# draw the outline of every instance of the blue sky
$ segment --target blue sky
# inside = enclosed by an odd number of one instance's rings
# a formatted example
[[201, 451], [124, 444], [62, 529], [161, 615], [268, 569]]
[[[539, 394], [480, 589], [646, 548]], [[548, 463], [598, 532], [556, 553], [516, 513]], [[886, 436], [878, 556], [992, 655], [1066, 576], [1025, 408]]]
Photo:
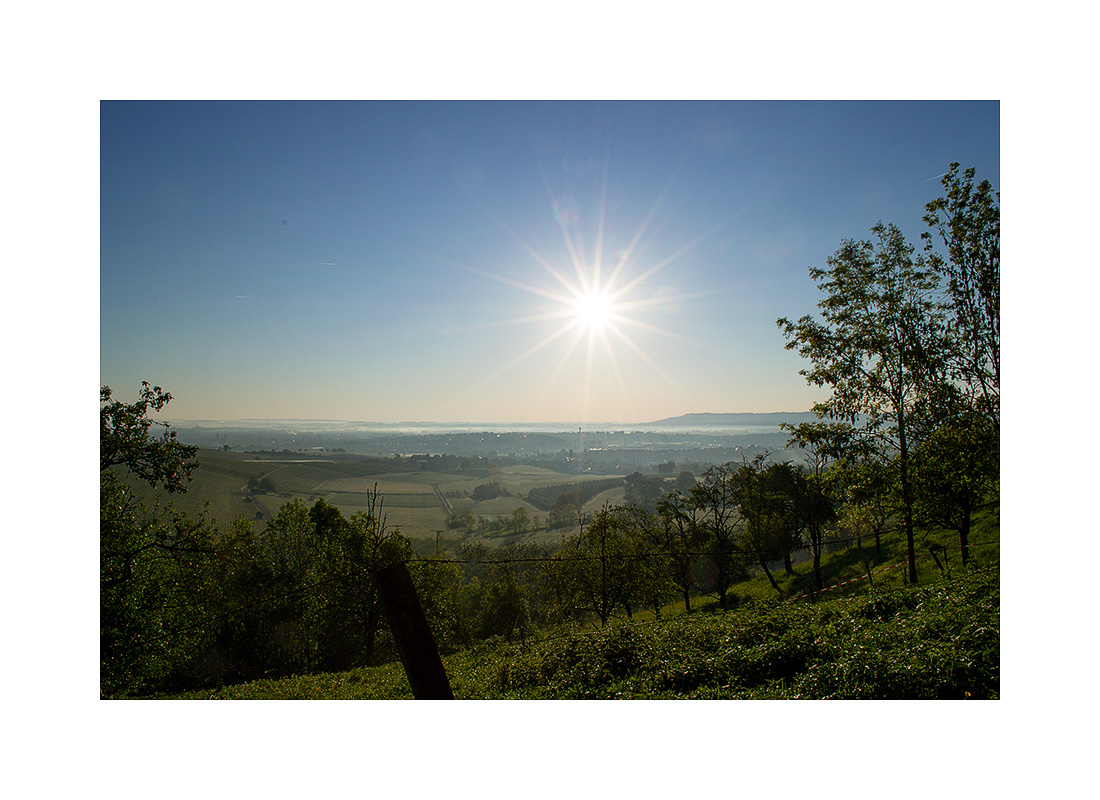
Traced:
[[786, 351], [774, 320], [814, 312], [819, 296], [806, 268], [823, 264], [845, 238], [864, 238], [877, 220], [893, 222], [918, 244], [924, 204], [939, 194], [938, 176], [957, 160], [1000, 188], [1000, 111], [998, 102], [270, 102], [104, 102], [101, 106], [100, 380], [128, 398], [145, 379], [173, 393], [172, 416], [179, 419], [299, 418], [377, 421], [640, 422], [691, 412], [806, 410], [824, 391], [805, 386], [797, 355]]

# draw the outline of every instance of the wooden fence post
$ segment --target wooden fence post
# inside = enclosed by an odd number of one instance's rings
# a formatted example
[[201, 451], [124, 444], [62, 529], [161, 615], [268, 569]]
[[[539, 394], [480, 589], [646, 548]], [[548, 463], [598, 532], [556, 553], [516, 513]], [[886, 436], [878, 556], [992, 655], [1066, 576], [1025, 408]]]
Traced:
[[400, 657], [415, 699], [455, 699], [452, 690], [409, 572], [404, 563], [399, 562], [375, 571], [375, 578]]
[[937, 545], [930, 545], [929, 550], [932, 556], [936, 563], [937, 567], [941, 570], [941, 574], [944, 573], [944, 568], [939, 559], [937, 555], [937, 549], [939, 549]]

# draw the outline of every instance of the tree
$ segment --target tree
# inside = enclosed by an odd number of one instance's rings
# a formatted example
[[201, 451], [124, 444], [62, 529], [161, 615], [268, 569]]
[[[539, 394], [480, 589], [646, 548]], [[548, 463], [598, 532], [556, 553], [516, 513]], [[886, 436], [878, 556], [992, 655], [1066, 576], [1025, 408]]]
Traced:
[[666, 492], [664, 479], [660, 476], [646, 477], [639, 472], [635, 472], [624, 478], [624, 492], [626, 503], [636, 505], [649, 511], [655, 511], [657, 502], [664, 497]]
[[518, 536], [522, 535], [528, 531], [532, 524], [531, 515], [524, 506], [518, 506], [513, 511], [509, 520], [510, 526], [514, 534]]
[[718, 599], [720, 607], [727, 608], [727, 591], [743, 573], [736, 541], [735, 527], [740, 520], [735, 484], [736, 469], [729, 463], [710, 467], [704, 473], [701, 480], [691, 489], [690, 500], [696, 512], [700, 531], [704, 533], [707, 553], [706, 564], [709, 579], [705, 588]]
[[[658, 504], [658, 513], [662, 522], [663, 539], [660, 546], [668, 556], [666, 560], [670, 581], [680, 593], [687, 613], [691, 613], [690, 592], [697, 587], [694, 565], [697, 551], [704, 545], [705, 534], [697, 518], [697, 508], [679, 487]], [[691, 484], [696, 483], [692, 477]]]
[[943, 424], [934, 431], [915, 453], [914, 480], [917, 492], [916, 514], [921, 522], [944, 527], [959, 532], [961, 559], [964, 567], [970, 559], [969, 540], [973, 515], [991, 487], [995, 486], [998, 478], [998, 437], [991, 421], [984, 414], [974, 411]]
[[[313, 628], [308, 617], [311, 598], [304, 593], [310, 573], [300, 568], [297, 555], [309, 550], [311, 570], [314, 538], [305, 505], [299, 501], [294, 505], [286, 504], [281, 515], [282, 528], [278, 537], [273, 536], [270, 523], [266, 531], [257, 531], [250, 521], [240, 520], [219, 538], [215, 572], [207, 602], [207, 620], [204, 626], [209, 632], [209, 640], [198, 658], [204, 682], [231, 683], [307, 671], [314, 666], [316, 648], [309, 634]], [[286, 509], [300, 512], [294, 525], [289, 524]]]
[[475, 630], [481, 639], [500, 635], [510, 642], [516, 636], [522, 638], [527, 634], [530, 624], [530, 595], [527, 587], [537, 582], [536, 566], [542, 562], [543, 552], [533, 544], [519, 545], [512, 543], [496, 550], [493, 558], [489, 559], [490, 567], [485, 584], [478, 586], [479, 594], [474, 623]]
[[664, 528], [656, 514], [638, 505], [617, 507], [613, 509], [623, 540], [623, 552], [622, 579], [619, 586], [619, 599], [626, 611], [628, 618], [632, 618], [634, 606], [645, 604], [658, 616], [671, 587], [669, 575], [671, 552], [665, 548]]
[[276, 486], [270, 477], [265, 476], [260, 478], [254, 476], [249, 478], [246, 486], [250, 494], [264, 494], [271, 495], [276, 493]]
[[468, 534], [476, 531], [478, 527], [479, 521], [472, 509], [467, 508], [456, 512], [447, 520], [447, 527], [450, 529], [462, 529]]
[[685, 494], [689, 493], [691, 489], [696, 483], [695, 477], [693, 473], [684, 469], [678, 475], [674, 484], [675, 489]]
[[[101, 473], [114, 466], [124, 466], [139, 479], [169, 492], [183, 492], [198, 464], [195, 458], [199, 448], [184, 445], [177, 440], [176, 433], [167, 422], [155, 421], [147, 417], [150, 411], [160, 412], [173, 398], [158, 386], [150, 387], [149, 382], [143, 382], [138, 401], [131, 404], [112, 399], [112, 392], [109, 386], [101, 386]], [[150, 431], [154, 426], [164, 429], [159, 437], [151, 436]]]
[[[195, 634], [194, 617], [199, 611], [193, 589], [203, 578], [204, 563], [212, 552], [212, 528], [204, 519], [194, 520], [170, 507], [148, 506], [138, 501], [123, 481], [119, 471], [126, 471], [155, 488], [182, 493], [196, 466], [197, 448], [180, 444], [166, 423], [149, 420], [148, 412], [162, 410], [172, 396], [143, 382], [138, 402], [128, 404], [113, 399], [110, 387], [101, 386], [100, 560], [101, 692], [106, 697], [152, 690], [176, 672]], [[149, 435], [155, 424], [165, 429], [160, 438]]]
[[1000, 299], [999, 246], [999, 193], [994, 192], [987, 179], [974, 186], [975, 168], [969, 168], [960, 176], [958, 162], [952, 162], [941, 182], [946, 195], [928, 203], [924, 220], [938, 236], [946, 250], [946, 258], [934, 250], [932, 232], [922, 233], [929, 266], [946, 279], [951, 305], [951, 326], [955, 347], [951, 361], [952, 376], [968, 390], [969, 403], [989, 419], [995, 427], [999, 424], [1000, 345], [999, 304]]
[[550, 527], [555, 528], [568, 526], [581, 517], [584, 503], [584, 497], [580, 491], [571, 491], [559, 494], [550, 510], [548, 522]]
[[765, 468], [763, 463], [768, 453], [763, 453], [744, 463], [734, 474], [734, 492], [743, 525], [740, 540], [747, 546], [742, 549], [752, 553], [774, 589], [778, 592], [783, 593], [767, 563], [779, 556], [784, 550], [783, 536], [792, 498], [787, 493], [777, 490], [774, 469], [775, 465]]
[[590, 612], [595, 614], [602, 625], [606, 625], [616, 607], [621, 605], [628, 610], [637, 590], [636, 581], [638, 573], [633, 562], [638, 555], [631, 537], [627, 509], [605, 505], [579, 533], [568, 538], [559, 552], [559, 557], [548, 562], [548, 583], [566, 612], [574, 616]]
[[824, 548], [825, 526], [836, 519], [838, 503], [836, 496], [838, 480], [838, 461], [846, 452], [851, 453], [852, 427], [845, 423], [828, 423], [818, 422], [782, 426], [792, 434], [789, 442], [805, 451], [808, 457], [807, 469], [794, 477], [792, 497], [795, 512], [804, 525], [810, 539], [816, 590], [824, 590], [820, 567]]
[[863, 535], [874, 535], [876, 555], [881, 556], [881, 536], [886, 530], [889, 522], [890, 512], [887, 495], [894, 480], [891, 475], [893, 465], [889, 462], [869, 455], [863, 458], [845, 458], [836, 465], [841, 503], [838, 516], [841, 527], [854, 533], [857, 539], [857, 548], [861, 548]]
[[474, 501], [482, 501], [494, 499], [505, 494], [499, 483], [494, 481], [489, 483], [476, 486], [472, 492], [471, 496]]
[[379, 569], [412, 556], [411, 542], [397, 530], [388, 526], [377, 484], [367, 494], [367, 510], [357, 512], [345, 521], [337, 508], [318, 500], [310, 514], [325, 548], [324, 569], [318, 577], [324, 588], [320, 634], [321, 667], [325, 669], [339, 670], [374, 664], [384, 608], [373, 574]]
[[467, 588], [464, 583], [462, 571], [458, 564], [444, 561], [414, 561], [407, 565], [426, 617], [441, 652], [451, 651], [460, 646], [470, 644], [473, 634], [472, 625], [465, 608]]
[[812, 366], [800, 371], [810, 385], [832, 387], [832, 397], [812, 408], [819, 416], [849, 423], [864, 445], [897, 458], [900, 502], [906, 536], [909, 580], [917, 582], [913, 519], [914, 500], [910, 462], [920, 421], [934, 388], [946, 385], [944, 314], [936, 295], [939, 285], [937, 275], [906, 241], [896, 226], [879, 223], [871, 229], [878, 242], [847, 240], [827, 262], [827, 268], [810, 268], [811, 277], [826, 296], [819, 304], [824, 322], [805, 315], [796, 323], [782, 317], [777, 322], [787, 340], [786, 349], [796, 349]]
[[805, 494], [806, 472], [799, 466], [790, 462], [780, 462], [768, 466], [765, 477], [771, 491], [778, 496], [777, 511], [777, 546], [783, 558], [785, 573], [790, 576], [794, 574], [792, 552], [802, 545], [802, 534], [808, 524], [802, 504]]

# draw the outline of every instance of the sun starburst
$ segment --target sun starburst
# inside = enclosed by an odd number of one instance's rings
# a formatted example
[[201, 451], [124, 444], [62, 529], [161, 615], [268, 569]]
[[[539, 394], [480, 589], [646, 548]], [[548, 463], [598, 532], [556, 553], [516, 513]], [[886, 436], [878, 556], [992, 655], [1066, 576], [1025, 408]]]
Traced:
[[678, 391], [679, 382], [672, 379], [650, 355], [658, 339], [683, 341], [692, 346], [707, 346], [653, 323], [651, 315], [676, 309], [689, 297], [670, 285], [658, 286], [658, 274], [716, 231], [710, 230], [655, 261], [644, 263], [642, 241], [660, 206], [669, 187], [659, 194], [628, 244], [614, 249], [616, 261], [604, 264], [607, 179], [606, 172], [595, 219], [595, 243], [587, 248], [580, 235], [584, 214], [574, 201], [571, 214], [557, 214], [563, 203], [555, 199], [544, 176], [548, 195], [569, 256], [564, 265], [555, 263], [493, 213], [496, 223], [531, 256], [551, 282], [539, 281], [538, 270], [523, 280], [463, 264], [466, 270], [541, 298], [540, 308], [528, 314], [476, 324], [468, 327], [529, 326], [534, 330], [541, 326], [546, 333], [469, 388], [479, 393], [505, 373], [528, 361], [540, 351], [559, 350], [551, 366], [541, 372], [546, 382], [538, 397], [560, 396], [568, 367], [570, 378], [564, 385], [577, 387], [581, 418], [586, 420], [592, 398], [596, 393], [612, 391], [627, 399], [638, 395], [638, 386], [628, 386], [628, 377], [638, 381], [640, 374], [625, 370], [622, 360], [636, 358], [658, 377], [665, 390]]
[[595, 289], [585, 293], [575, 301], [575, 307], [576, 321], [588, 331], [602, 331], [616, 318], [616, 305], [607, 292]]

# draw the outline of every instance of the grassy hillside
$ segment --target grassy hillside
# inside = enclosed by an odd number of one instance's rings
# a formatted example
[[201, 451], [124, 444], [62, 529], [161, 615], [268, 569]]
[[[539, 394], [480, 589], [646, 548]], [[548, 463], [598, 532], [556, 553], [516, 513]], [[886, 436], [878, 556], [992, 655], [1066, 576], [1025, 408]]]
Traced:
[[[457, 696], [468, 698], [612, 698], [997, 697], [999, 692], [999, 510], [994, 506], [977, 513], [971, 536], [973, 563], [964, 571], [959, 559], [957, 533], [939, 530], [917, 530], [916, 539], [920, 585], [907, 587], [904, 538], [897, 532], [885, 534], [878, 549], [873, 538], [831, 540], [822, 564], [825, 593], [815, 593], [812, 566], [805, 551], [796, 554], [793, 572], [786, 573], [781, 562], [769, 564], [780, 591], [754, 566], [747, 579], [733, 586], [723, 611], [711, 596], [693, 597], [693, 614], [686, 614], [682, 601], [669, 602], [658, 616], [651, 610], [613, 618], [606, 629], [567, 627], [546, 629], [520, 643], [489, 642], [446, 655], [444, 661]], [[243, 454], [203, 452], [191, 491], [174, 500], [181, 506], [209, 504], [208, 513], [220, 521], [255, 511], [243, 498], [249, 478], [270, 477], [278, 493], [256, 498], [273, 511], [293, 496], [309, 501], [321, 496], [348, 515], [365, 508], [366, 489], [379, 483], [390, 525], [400, 525], [407, 534], [431, 541], [446, 522], [430, 487], [438, 484], [457, 510], [472, 505], [485, 516], [510, 514], [517, 505], [537, 513], [519, 494], [537, 485], [558, 486], [567, 476], [547, 470], [495, 470], [483, 479], [425, 471], [395, 471], [393, 463], [350, 460], [261, 459]], [[401, 665], [395, 663], [343, 673], [272, 680], [179, 696], [240, 698], [403, 698], [411, 695]], [[495, 480], [516, 494], [476, 503], [462, 492]], [[611, 489], [591, 498], [585, 509], [622, 501], [622, 489]], [[486, 541], [491, 546], [512, 541], [510, 534], [495, 533]]]
[[[527, 642], [487, 644], [444, 657], [444, 665], [457, 699], [800, 699], [823, 698], [878, 699], [996, 699], [999, 695], [999, 570], [991, 566], [901, 589], [873, 589], [816, 603], [756, 601], [730, 612], [700, 613], [659, 621], [614, 624], [603, 630], [558, 630]], [[411, 699], [407, 681], [399, 663], [332, 674], [260, 681], [216, 690], [176, 695], [179, 699]]]
[[[668, 603], [657, 620], [653, 611], [636, 611], [631, 619], [615, 617], [606, 629], [563, 627], [546, 630], [523, 642], [490, 642], [444, 656], [443, 661], [456, 696], [461, 699], [645, 698], [650, 699], [924, 698], [990, 699], [999, 697], [999, 517], [985, 509], [976, 516], [971, 566], [964, 570], [958, 562], [956, 535], [942, 531], [918, 531], [920, 585], [906, 586], [904, 541], [898, 534], [883, 536], [881, 553], [867, 540], [860, 549], [837, 542], [823, 560], [822, 573], [829, 590], [811, 602], [812, 570], [809, 561], [797, 563], [792, 576], [775, 570], [783, 595], [778, 595], [762, 573], [734, 586], [730, 599], [733, 609], [721, 611], [714, 600], [704, 596], [693, 599], [694, 614], [685, 614], [682, 602]], [[411, 699], [411, 691], [400, 663], [339, 673], [270, 680], [175, 696], [194, 699]], [[945, 546], [935, 559], [929, 546]]]

